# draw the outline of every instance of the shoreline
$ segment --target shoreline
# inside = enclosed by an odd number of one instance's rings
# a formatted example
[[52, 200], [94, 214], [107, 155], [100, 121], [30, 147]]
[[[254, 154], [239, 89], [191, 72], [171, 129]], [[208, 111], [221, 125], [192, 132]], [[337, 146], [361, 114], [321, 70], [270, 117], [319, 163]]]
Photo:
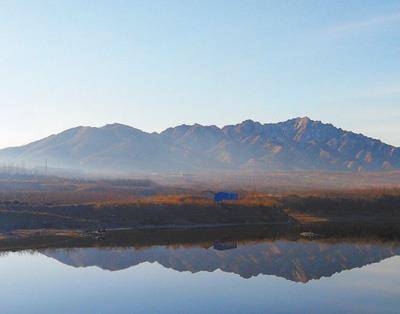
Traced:
[[[47, 248], [98, 247], [143, 247], [163, 245], [209, 245], [215, 241], [226, 242], [269, 241], [283, 240], [332, 243], [346, 241], [356, 242], [383, 241], [389, 242], [400, 241], [400, 225], [396, 223], [359, 224], [355, 223], [314, 223], [302, 225], [274, 224], [223, 226], [216, 226], [181, 228], [154, 227], [150, 228], [118, 228], [105, 230], [100, 237], [95, 236], [96, 230], [92, 230], [93, 235], [85, 234], [83, 230], [55, 230], [47, 229], [25, 230], [17, 230], [7, 233], [0, 234], [0, 251], [16, 251]], [[305, 238], [301, 236], [302, 231], [315, 233], [319, 237], [313, 238]]]

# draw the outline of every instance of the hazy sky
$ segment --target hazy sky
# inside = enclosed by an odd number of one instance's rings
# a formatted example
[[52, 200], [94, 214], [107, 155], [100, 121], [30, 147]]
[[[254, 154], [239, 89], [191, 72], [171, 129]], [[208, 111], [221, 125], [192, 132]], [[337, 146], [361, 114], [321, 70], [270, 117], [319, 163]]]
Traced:
[[305, 1], [187, 0], [76, 1], [0, 0], [0, 147], [22, 144], [77, 125], [89, 125], [96, 126], [116, 122], [128, 124], [149, 131], [159, 131], [169, 126], [185, 123], [197, 123], [222, 125], [236, 123], [249, 118], [262, 122], [274, 122], [298, 116], [306, 116], [384, 140], [400, 147], [400, 1], [368, 0]]

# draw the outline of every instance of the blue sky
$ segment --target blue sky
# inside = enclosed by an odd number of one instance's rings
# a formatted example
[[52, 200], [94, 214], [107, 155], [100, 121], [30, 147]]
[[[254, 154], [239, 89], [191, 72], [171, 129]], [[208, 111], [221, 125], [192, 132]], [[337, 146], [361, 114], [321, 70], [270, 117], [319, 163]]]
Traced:
[[1, 0], [0, 5], [0, 147], [23, 144], [77, 125], [99, 126], [115, 122], [128, 124], [147, 131], [159, 131], [167, 127], [185, 123], [195, 123], [223, 125], [237, 123], [247, 118], [263, 122], [275, 122], [298, 116], [306, 116], [374, 137], [400, 147], [400, 1], [359, 1], [355, 0], [337, 1], [237, 1], [233, 0], [95, 1], [35, 1]]

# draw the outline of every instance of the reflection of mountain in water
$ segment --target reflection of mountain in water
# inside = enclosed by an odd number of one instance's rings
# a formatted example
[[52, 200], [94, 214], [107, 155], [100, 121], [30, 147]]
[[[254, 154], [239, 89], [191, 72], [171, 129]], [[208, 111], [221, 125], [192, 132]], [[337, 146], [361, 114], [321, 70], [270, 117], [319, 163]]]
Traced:
[[389, 257], [400, 254], [400, 247], [393, 247], [376, 244], [330, 244], [314, 242], [296, 242], [279, 241], [275, 242], [263, 242], [254, 244], [240, 245], [235, 249], [223, 251], [198, 247], [152, 247], [143, 249], [97, 248], [61, 249], [40, 251], [45, 255], [53, 258], [65, 264], [77, 267], [97, 266], [103, 269], [114, 271], [128, 268], [144, 262], [156, 262], [167, 268], [171, 268], [178, 271], [189, 271], [193, 273], [201, 271], [213, 271], [219, 269], [226, 272], [237, 274], [244, 278], [249, 278], [260, 274], [277, 276], [298, 282], [306, 282], [312, 279], [331, 276], [335, 273], [377, 262]]

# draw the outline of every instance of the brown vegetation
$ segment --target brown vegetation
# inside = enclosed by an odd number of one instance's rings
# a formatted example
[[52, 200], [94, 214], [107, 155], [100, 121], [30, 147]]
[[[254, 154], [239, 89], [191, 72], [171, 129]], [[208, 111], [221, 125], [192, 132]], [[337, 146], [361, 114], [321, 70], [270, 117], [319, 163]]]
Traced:
[[51, 229], [80, 230], [92, 230], [98, 227], [111, 228], [187, 228], [213, 226], [242, 225], [302, 224], [344, 222], [383, 223], [400, 222], [400, 189], [395, 187], [389, 188], [307, 190], [302, 192], [274, 193], [239, 191], [240, 200], [220, 203], [216, 203], [210, 198], [204, 196], [201, 189], [173, 187], [162, 185], [149, 180], [76, 180], [48, 177], [40, 178], [27, 177], [15, 179], [0, 177], [0, 231]]

